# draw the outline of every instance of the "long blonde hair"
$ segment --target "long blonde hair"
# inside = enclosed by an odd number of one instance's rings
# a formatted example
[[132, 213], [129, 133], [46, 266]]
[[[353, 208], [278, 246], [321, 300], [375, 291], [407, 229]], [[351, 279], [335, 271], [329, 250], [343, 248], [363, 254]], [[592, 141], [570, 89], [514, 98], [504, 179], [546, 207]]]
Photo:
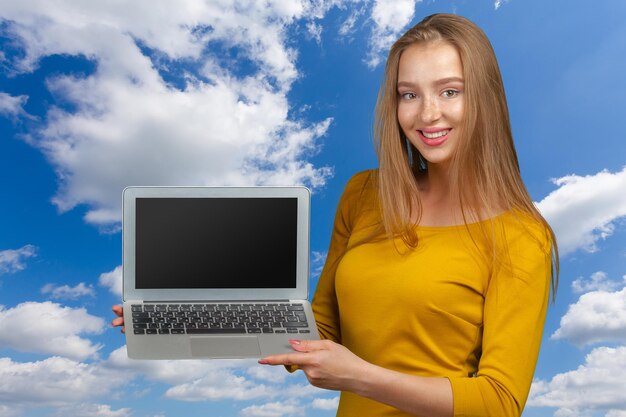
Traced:
[[418, 151], [405, 137], [399, 125], [397, 114], [398, 99], [397, 86], [399, 61], [404, 50], [415, 43], [442, 41], [449, 43], [457, 49], [462, 63], [464, 80], [464, 117], [460, 131], [461, 137], [450, 164], [451, 190], [458, 199], [465, 224], [476, 220], [485, 214], [515, 209], [528, 214], [545, 226], [552, 249], [552, 292], [554, 297], [558, 283], [558, 251], [554, 232], [534, 205], [522, 181], [516, 152], [514, 146], [504, 88], [496, 57], [489, 41], [481, 29], [465, 18], [450, 14], [437, 14], [427, 17], [400, 37], [391, 48], [386, 65], [384, 78], [377, 100], [374, 134], [379, 161], [377, 184], [383, 229], [389, 237], [400, 236], [408, 247], [415, 247], [418, 243], [416, 230], [422, 211], [416, 177], [422, 168], [423, 161]]

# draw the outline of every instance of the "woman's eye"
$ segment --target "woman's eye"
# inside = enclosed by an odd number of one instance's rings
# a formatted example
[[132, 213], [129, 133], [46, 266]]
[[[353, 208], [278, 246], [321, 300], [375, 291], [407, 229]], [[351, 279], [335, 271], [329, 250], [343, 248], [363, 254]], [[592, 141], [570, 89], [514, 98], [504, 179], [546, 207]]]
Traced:
[[448, 98], [452, 98], [458, 95], [459, 92], [455, 90], [445, 90], [443, 93], [444, 97]]
[[414, 93], [408, 92], [406, 93], [402, 93], [401, 92], [400, 97], [405, 100], [410, 100], [416, 98], [416, 94]]

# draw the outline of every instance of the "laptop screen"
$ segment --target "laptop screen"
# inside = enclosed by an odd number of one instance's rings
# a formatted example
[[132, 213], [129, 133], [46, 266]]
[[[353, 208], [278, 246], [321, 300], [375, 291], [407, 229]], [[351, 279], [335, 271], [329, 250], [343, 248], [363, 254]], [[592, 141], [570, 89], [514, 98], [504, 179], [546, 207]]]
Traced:
[[203, 289], [282, 288], [296, 288], [298, 198], [213, 198], [136, 198], [135, 250], [135, 284], [137, 289], [168, 289], [191, 288]]

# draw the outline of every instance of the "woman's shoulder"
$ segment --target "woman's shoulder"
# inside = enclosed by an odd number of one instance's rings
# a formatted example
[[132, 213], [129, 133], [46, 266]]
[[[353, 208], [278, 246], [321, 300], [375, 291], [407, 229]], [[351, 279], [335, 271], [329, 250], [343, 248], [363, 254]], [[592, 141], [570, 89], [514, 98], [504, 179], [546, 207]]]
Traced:
[[364, 212], [368, 212], [376, 207], [377, 196], [375, 188], [375, 183], [377, 180], [377, 170], [373, 169], [358, 172], [349, 179], [342, 194], [339, 204], [339, 211], [341, 211], [344, 218], [350, 220], [350, 223], [354, 223]]
[[378, 173], [378, 169], [367, 169], [356, 173], [349, 179], [345, 189], [358, 189], [362, 191], [367, 185], [372, 186], [377, 177]]
[[497, 217], [502, 227], [508, 245], [525, 245], [538, 246], [546, 252], [549, 252], [552, 246], [550, 230], [547, 225], [542, 220], [532, 213], [517, 209], [512, 209], [503, 213]]
[[366, 197], [370, 197], [374, 191], [374, 185], [377, 179], [377, 169], [370, 169], [358, 172], [349, 179], [345, 187], [342, 199], [347, 202], [359, 201]]

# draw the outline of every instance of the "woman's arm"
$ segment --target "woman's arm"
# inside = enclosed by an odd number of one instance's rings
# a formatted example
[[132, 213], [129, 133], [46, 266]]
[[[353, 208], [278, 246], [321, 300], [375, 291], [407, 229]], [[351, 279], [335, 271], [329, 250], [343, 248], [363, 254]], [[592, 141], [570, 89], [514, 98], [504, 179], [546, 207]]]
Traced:
[[409, 375], [379, 367], [363, 360], [355, 355], [343, 346], [328, 340], [322, 341], [302, 341], [294, 340], [290, 342], [297, 353], [270, 356], [260, 360], [259, 364], [280, 365], [297, 365], [306, 375], [311, 384], [320, 388], [352, 392], [399, 409], [417, 416], [442, 417], [451, 417], [453, 413], [453, 397], [450, 383], [447, 378], [430, 378]]

